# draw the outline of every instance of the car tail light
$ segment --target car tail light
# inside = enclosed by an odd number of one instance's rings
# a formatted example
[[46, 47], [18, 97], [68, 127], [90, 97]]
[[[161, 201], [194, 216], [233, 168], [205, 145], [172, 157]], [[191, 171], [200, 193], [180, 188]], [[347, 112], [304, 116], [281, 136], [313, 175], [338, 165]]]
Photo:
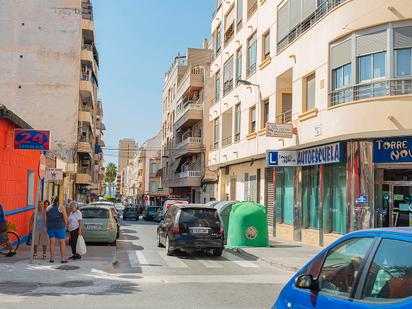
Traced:
[[114, 224], [110, 223], [109, 224], [109, 229], [112, 229], [110, 230], [114, 229]]
[[219, 234], [221, 234], [219, 235], [223, 237], [224, 235], [224, 230], [225, 229], [221, 228]]
[[177, 227], [173, 227], [171, 230], [171, 232], [175, 234], [179, 234], [180, 232], [180, 230], [178, 226]]

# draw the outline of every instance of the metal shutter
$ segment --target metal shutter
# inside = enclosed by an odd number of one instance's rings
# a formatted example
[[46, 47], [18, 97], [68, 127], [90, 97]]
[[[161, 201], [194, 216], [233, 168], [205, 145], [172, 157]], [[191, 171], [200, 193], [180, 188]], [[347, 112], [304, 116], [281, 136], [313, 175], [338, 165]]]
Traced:
[[273, 168], [266, 168], [265, 171], [265, 197], [264, 202], [267, 209], [267, 214], [268, 226], [274, 226], [274, 213], [275, 209], [274, 202], [274, 193], [273, 172]]
[[299, 24], [301, 21], [301, 9], [302, 5], [301, 0], [289, 0], [290, 5], [289, 14], [289, 31]]
[[351, 62], [351, 41], [350, 39], [332, 47], [331, 50], [331, 68], [334, 69], [349, 63]]
[[277, 16], [277, 37], [278, 41], [282, 40], [289, 32], [289, 15], [288, 4], [287, 2], [280, 8], [279, 8]]
[[290, 93], [282, 93], [282, 113], [288, 112], [288, 111], [292, 110], [292, 94]]
[[303, 4], [302, 16], [302, 20], [304, 20], [311, 14], [316, 10], [317, 6], [317, 0], [303, 0], [302, 6]]
[[378, 52], [385, 51], [387, 48], [387, 35], [386, 30], [382, 31], [368, 34], [360, 36], [356, 38], [356, 55], [358, 56], [370, 54]]
[[406, 27], [394, 28], [394, 47], [395, 49], [412, 47], [412, 26], [410, 26]]

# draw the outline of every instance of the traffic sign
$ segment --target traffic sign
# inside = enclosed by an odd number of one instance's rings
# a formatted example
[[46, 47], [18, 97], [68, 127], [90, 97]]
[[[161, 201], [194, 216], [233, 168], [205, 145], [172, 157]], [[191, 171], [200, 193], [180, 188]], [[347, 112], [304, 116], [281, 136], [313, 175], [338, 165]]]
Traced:
[[367, 202], [367, 196], [363, 196], [365, 195], [361, 196], [358, 196], [356, 199], [356, 203], [359, 204], [366, 204]]
[[24, 150], [49, 150], [50, 131], [41, 130], [23, 129], [14, 129], [14, 148]]
[[46, 157], [43, 153], [42, 155], [41, 153], [39, 163], [39, 167], [38, 172], [40, 181], [41, 180], [43, 180], [45, 176], [47, 167], [46, 166]]

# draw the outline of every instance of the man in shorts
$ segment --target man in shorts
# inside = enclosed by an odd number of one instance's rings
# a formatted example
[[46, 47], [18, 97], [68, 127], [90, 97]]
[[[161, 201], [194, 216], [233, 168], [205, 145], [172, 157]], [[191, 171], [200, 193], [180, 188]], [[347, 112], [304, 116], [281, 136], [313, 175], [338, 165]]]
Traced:
[[3, 211], [3, 207], [0, 203], [0, 245], [5, 244], [9, 251], [6, 255], [8, 257], [14, 256], [16, 253], [13, 249], [12, 245], [7, 235], [7, 222], [5, 218], [4, 209]]

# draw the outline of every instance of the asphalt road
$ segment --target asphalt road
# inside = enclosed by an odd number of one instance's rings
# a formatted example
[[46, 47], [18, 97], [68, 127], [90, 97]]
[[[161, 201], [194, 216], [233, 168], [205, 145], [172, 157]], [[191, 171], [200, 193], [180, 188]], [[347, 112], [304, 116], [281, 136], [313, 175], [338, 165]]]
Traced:
[[0, 299], [0, 308], [22, 308], [26, 306], [33, 308], [151, 308], [249, 308], [270, 308], [284, 284], [292, 274], [244, 257], [228, 250], [224, 251], [222, 258], [198, 253], [184, 253], [171, 257], [166, 256], [164, 248], [158, 248], [156, 244], [156, 224], [141, 220], [122, 222], [121, 238], [117, 246], [118, 266], [100, 271], [97, 263], [90, 268], [90, 273], [79, 274], [79, 278], [94, 278], [93, 281], [87, 280], [71, 281], [57, 290], [48, 289], [43, 293], [14, 293]]

